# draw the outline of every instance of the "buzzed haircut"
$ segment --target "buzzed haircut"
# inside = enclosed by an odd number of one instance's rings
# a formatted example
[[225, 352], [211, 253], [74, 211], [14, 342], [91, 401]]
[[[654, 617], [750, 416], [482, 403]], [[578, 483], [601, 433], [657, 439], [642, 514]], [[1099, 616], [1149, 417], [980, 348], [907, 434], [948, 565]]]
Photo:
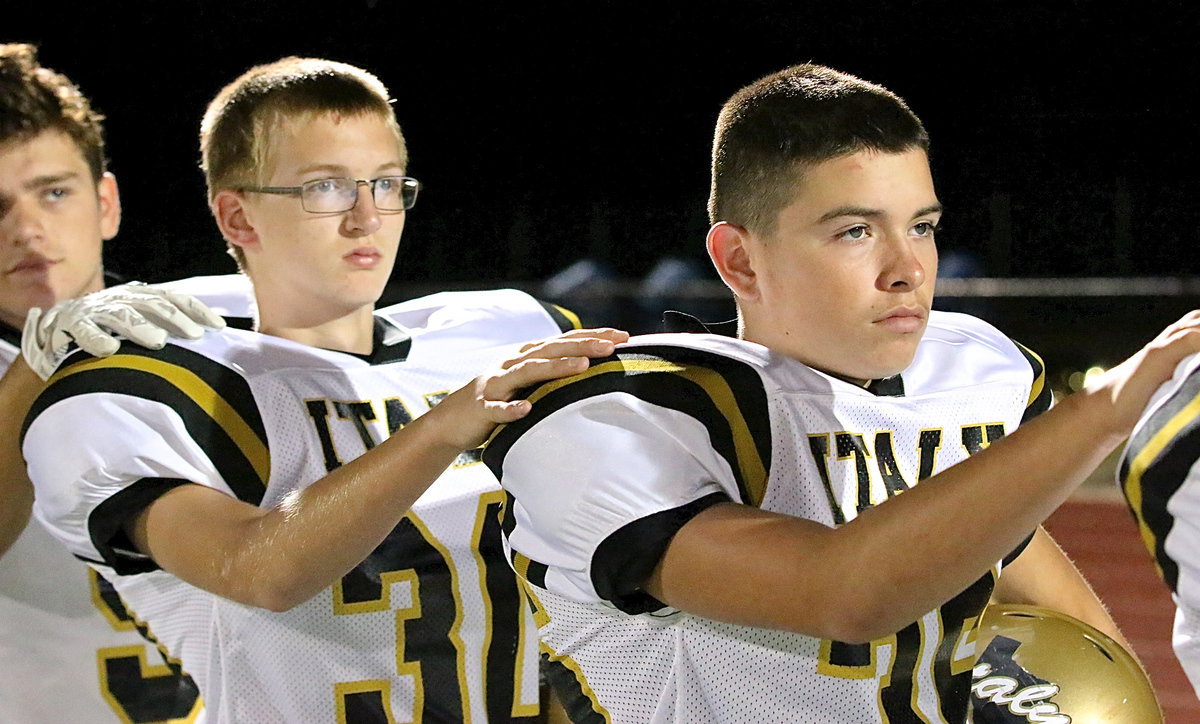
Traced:
[[712, 152], [712, 182], [708, 208], [710, 223], [725, 221], [765, 235], [773, 232], [778, 215], [792, 198], [806, 168], [821, 162], [860, 151], [899, 153], [914, 149], [929, 150], [929, 138], [920, 120], [899, 97], [885, 88], [824, 66], [805, 63], [771, 74], [741, 89], [728, 100], [719, 114]]
[[281, 120], [326, 113], [350, 116], [375, 113], [386, 120], [396, 135], [402, 164], [407, 165], [407, 154], [403, 136], [396, 121], [387, 89], [376, 76], [352, 65], [318, 58], [287, 57], [271, 63], [253, 67], [221, 90], [209, 105], [203, 118], [200, 131], [201, 165], [206, 177], [210, 199], [222, 190], [262, 184], [267, 171], [267, 153], [271, 132]]
[[15, 140], [28, 140], [48, 130], [61, 131], [73, 141], [88, 164], [94, 181], [98, 183], [106, 168], [105, 147], [103, 135], [103, 116], [92, 108], [90, 102], [68, 78], [39, 64], [36, 49], [32, 44], [0, 44], [0, 144]]

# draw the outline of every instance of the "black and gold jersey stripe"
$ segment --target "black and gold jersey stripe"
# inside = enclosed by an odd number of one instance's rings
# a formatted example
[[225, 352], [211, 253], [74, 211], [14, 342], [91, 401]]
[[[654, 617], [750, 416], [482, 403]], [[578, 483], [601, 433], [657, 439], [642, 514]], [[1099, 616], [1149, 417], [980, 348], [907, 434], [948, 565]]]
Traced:
[[81, 352], [71, 356], [49, 380], [46, 388], [33, 405], [22, 430], [22, 439], [30, 423], [51, 405], [74, 396], [93, 393], [124, 395], [162, 403], [178, 414], [192, 437], [208, 456], [239, 499], [256, 505], [261, 502], [270, 474], [270, 456], [264, 423], [246, 380], [234, 371], [201, 354], [173, 345], [157, 350], [147, 350], [126, 341], [112, 357], [94, 358]]
[[501, 427], [490, 440], [484, 454], [484, 461], [497, 476], [501, 476], [504, 457], [519, 437], [540, 421], [566, 406], [583, 399], [618, 392], [628, 394], [654, 405], [682, 412], [703, 424], [708, 431], [713, 448], [727, 461], [734, 475], [742, 503], [758, 507], [764, 498], [771, 458], [771, 431], [766, 396], [761, 378], [753, 368], [743, 362], [705, 351], [673, 346], [638, 346], [619, 350], [610, 357], [592, 360], [588, 370], [575, 376], [546, 383], [536, 388], [525, 397], [534, 403], [531, 413], [521, 420]]
[[[614, 356], [593, 361], [588, 371], [573, 377], [544, 384], [526, 396], [535, 406], [528, 417], [499, 429], [485, 449], [484, 460], [498, 477], [502, 475], [504, 457], [523, 433], [554, 412], [577, 401], [616, 392], [630, 394], [646, 402], [686, 414], [706, 426], [712, 447], [730, 464], [738, 489], [740, 502], [758, 507], [765, 494], [771, 459], [771, 433], [765, 389], [757, 372], [747, 364], [708, 352], [679, 347], [647, 346], [619, 350]], [[598, 594], [628, 614], [656, 610], [664, 605], [639, 589], [677, 530], [700, 511], [730, 498], [723, 493], [714, 493], [674, 509], [647, 516], [622, 527], [597, 547], [592, 560], [592, 582]], [[544, 589], [548, 566], [513, 550], [509, 556], [514, 570], [527, 582]], [[501, 528], [507, 537], [515, 527], [511, 509], [516, 499], [508, 492]]]
[[1178, 565], [1164, 552], [1165, 541], [1173, 526], [1174, 519], [1167, 509], [1168, 502], [1183, 484], [1200, 454], [1200, 374], [1193, 373], [1140, 427], [1128, 443], [1119, 468], [1119, 476], [1124, 494], [1135, 517], [1144, 543], [1153, 556], [1165, 581], [1175, 591], [1178, 577]]
[[579, 329], [583, 326], [580, 318], [573, 312], [561, 306], [539, 300], [537, 301], [557, 325], [562, 332], [567, 332], [575, 329]]
[[1046, 384], [1045, 365], [1039, 355], [1018, 342], [1012, 340], [1032, 368], [1033, 376], [1030, 393], [1021, 422], [1025, 423], [1049, 409], [1052, 404], [1052, 389]]

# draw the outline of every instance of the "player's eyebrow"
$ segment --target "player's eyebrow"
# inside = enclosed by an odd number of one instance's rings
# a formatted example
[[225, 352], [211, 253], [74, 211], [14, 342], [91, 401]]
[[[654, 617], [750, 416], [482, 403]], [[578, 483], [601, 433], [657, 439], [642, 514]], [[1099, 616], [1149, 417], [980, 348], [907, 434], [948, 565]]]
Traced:
[[922, 216], [934, 214], [941, 214], [944, 210], [942, 203], [936, 203], [918, 210], [912, 217], [915, 218]]
[[[334, 164], [314, 164], [300, 168], [296, 173], [302, 175], [319, 172], [328, 173], [335, 176], [350, 176], [349, 170], [346, 166]], [[390, 161], [376, 167], [375, 172], [377, 173], [384, 170], [391, 169], [403, 170], [403, 166], [397, 161]]]
[[32, 190], [47, 186], [75, 180], [79, 178], [80, 174], [72, 171], [55, 174], [46, 174], [34, 177], [23, 184], [23, 188], [27, 190]]
[[[845, 216], [872, 218], [877, 218], [887, 215], [884, 210], [865, 207], [848, 205], [832, 209], [824, 214], [818, 219], [818, 223], [824, 223]], [[942, 204], [936, 203], [922, 208], [912, 215], [912, 218], [943, 212]]]
[[844, 216], [851, 216], [873, 218], [883, 216], [884, 212], [879, 209], [871, 209], [866, 207], [854, 206], [841, 206], [833, 209], [825, 213], [818, 219], [818, 223], [823, 223]]

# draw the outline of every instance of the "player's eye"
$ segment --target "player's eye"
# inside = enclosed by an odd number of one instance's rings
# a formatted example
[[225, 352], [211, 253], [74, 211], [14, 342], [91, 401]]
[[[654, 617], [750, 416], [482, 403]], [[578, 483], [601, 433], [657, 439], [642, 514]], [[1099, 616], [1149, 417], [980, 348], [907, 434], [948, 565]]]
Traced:
[[63, 186], [53, 186], [43, 189], [41, 193], [44, 200], [53, 202], [61, 200], [71, 195], [72, 191], [70, 188]]
[[340, 189], [339, 179], [320, 179], [304, 184], [305, 191], [311, 194], [317, 194], [322, 195], [326, 194], [337, 193]]
[[915, 225], [912, 230], [915, 235], [920, 236], [933, 236], [935, 231], [937, 230], [937, 224], [933, 222], [921, 222]]
[[857, 225], [844, 230], [837, 235], [839, 239], [847, 241], [859, 241], [869, 236], [869, 228], [865, 225]]

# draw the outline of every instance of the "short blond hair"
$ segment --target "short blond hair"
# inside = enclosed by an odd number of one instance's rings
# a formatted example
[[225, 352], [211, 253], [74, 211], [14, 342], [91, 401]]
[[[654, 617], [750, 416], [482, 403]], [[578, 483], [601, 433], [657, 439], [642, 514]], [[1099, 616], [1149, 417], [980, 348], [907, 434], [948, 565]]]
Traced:
[[[349, 64], [318, 58], [287, 57], [271, 63], [252, 67], [220, 91], [208, 106], [200, 126], [201, 168], [205, 175], [210, 201], [221, 191], [263, 185], [270, 170], [268, 154], [272, 134], [283, 121], [321, 114], [352, 116], [372, 114], [385, 120], [396, 136], [401, 164], [406, 167], [408, 162], [405, 140], [396, 120], [388, 90], [375, 75]], [[231, 246], [229, 251], [244, 269], [244, 258], [239, 248]]]

